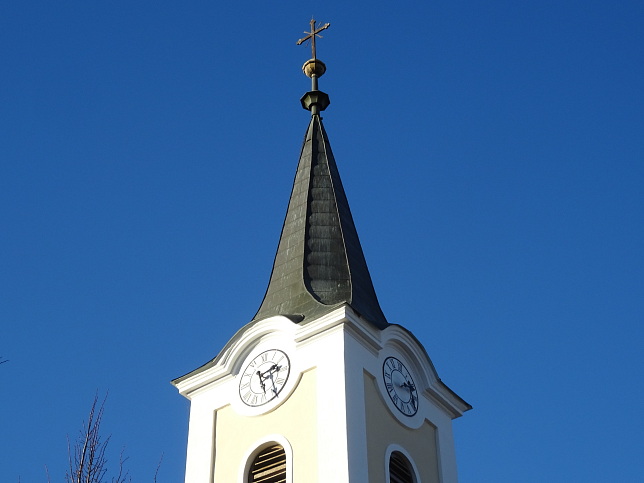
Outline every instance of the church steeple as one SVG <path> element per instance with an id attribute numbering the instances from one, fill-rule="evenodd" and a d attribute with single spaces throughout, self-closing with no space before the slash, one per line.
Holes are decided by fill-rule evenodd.
<path id="1" fill-rule="evenodd" d="M 320 114 L 330 103 L 328 95 L 318 89 L 318 79 L 326 72 L 326 65 L 316 58 L 315 37 L 330 24 L 317 28 L 313 19 L 309 36 L 299 40 L 298 45 L 310 38 L 312 45 L 313 57 L 304 64 L 303 71 L 312 81 L 312 89 L 301 98 L 302 106 L 311 112 L 311 120 L 306 132 L 293 187 L 270 280 L 265 297 L 254 321 L 277 315 L 284 315 L 297 322 L 305 323 L 346 304 L 379 329 L 389 326 L 380 308 L 326 132 Z"/>
<path id="2" fill-rule="evenodd" d="M 312 80 L 312 89 L 303 96 L 301 105 L 311 113 L 266 296 L 253 320 L 239 329 L 214 359 L 197 369 L 173 381 L 181 394 L 191 400 L 185 483 L 252 483 L 280 481 L 286 483 L 415 483 L 458 483 L 451 421 L 472 408 L 442 382 L 424 347 L 405 327 L 387 322 L 379 305 L 320 114 L 329 104 L 328 96 L 318 89 L 318 80 L 326 68 L 318 59 L 313 45 L 313 58 L 305 63 L 303 70 Z M 329 24 L 316 28 L 314 20 L 307 38 L 313 41 Z"/>

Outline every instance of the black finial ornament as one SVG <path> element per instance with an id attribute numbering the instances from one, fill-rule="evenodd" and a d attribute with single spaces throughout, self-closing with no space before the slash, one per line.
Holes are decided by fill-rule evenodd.
<path id="1" fill-rule="evenodd" d="M 330 27 L 330 22 L 316 28 L 316 21 L 311 18 L 310 25 L 310 32 L 304 32 L 307 36 L 298 40 L 295 44 L 300 45 L 309 40 L 311 40 L 312 58 L 303 64 L 302 71 L 312 80 L 312 89 L 303 96 L 301 100 L 303 108 L 311 111 L 312 116 L 320 113 L 318 111 L 323 111 L 330 103 L 328 95 L 323 92 L 318 90 L 318 78 L 322 76 L 326 71 L 326 67 L 324 63 L 317 59 L 316 46 L 316 37 L 322 38 L 320 32 Z"/>

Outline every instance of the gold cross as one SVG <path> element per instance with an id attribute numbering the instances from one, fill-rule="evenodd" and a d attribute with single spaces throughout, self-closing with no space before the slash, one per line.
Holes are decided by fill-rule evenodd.
<path id="1" fill-rule="evenodd" d="M 321 26 L 316 29 L 315 26 L 316 21 L 313 19 L 311 19 L 310 24 L 311 28 L 311 32 L 304 32 L 307 36 L 303 38 L 298 40 L 296 44 L 300 45 L 311 38 L 312 54 L 312 58 L 316 60 L 316 37 L 322 38 L 322 36 L 318 34 L 323 30 L 327 29 L 330 25 L 330 23 L 327 23 Z"/>

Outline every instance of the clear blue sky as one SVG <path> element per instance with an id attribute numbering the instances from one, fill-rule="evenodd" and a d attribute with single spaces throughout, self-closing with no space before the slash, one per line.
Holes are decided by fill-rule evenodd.
<path id="1" fill-rule="evenodd" d="M 310 50 L 295 45 L 312 16 L 331 25 L 318 49 L 329 70 L 319 83 L 333 101 L 324 118 L 380 301 L 388 320 L 405 325 L 424 343 L 443 380 L 475 408 L 454 423 L 460 479 L 463 483 L 641 482 L 643 465 L 644 207 L 644 4 L 640 1 L 577 0 L 364 2 L 64 1 L 20 0 L 0 5 L 0 354 L 11 361 L 0 366 L 0 482 L 44 482 L 46 465 L 54 481 L 64 481 L 67 434 L 75 435 L 97 390 L 109 393 L 103 430 L 111 437 L 111 462 L 125 445 L 134 482 L 150 481 L 162 453 L 159 483 L 182 482 L 189 405 L 168 382 L 210 360 L 259 307 L 270 273 L 308 115 L 298 101 L 309 85 L 300 68 Z"/>

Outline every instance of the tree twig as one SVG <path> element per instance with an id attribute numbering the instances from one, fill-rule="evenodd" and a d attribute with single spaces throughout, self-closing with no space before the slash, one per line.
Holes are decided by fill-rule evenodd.
<path id="1" fill-rule="evenodd" d="M 157 478 L 160 467 L 162 463 L 164 454 L 162 453 L 161 455 L 158 463 L 156 469 L 154 476 L 153 483 L 157 483 Z"/>
<path id="2" fill-rule="evenodd" d="M 83 425 L 73 446 L 73 448 L 68 436 L 68 459 L 69 467 L 66 477 L 66 483 L 102 483 L 107 472 L 107 465 L 106 450 L 111 436 L 103 439 L 100 433 L 100 429 L 107 395 L 99 402 L 98 392 L 94 398 L 87 420 Z M 122 450 L 120 458 L 119 472 L 116 478 L 112 478 L 112 483 L 126 483 L 128 476 L 128 472 L 124 470 L 124 464 L 127 459 Z"/>

